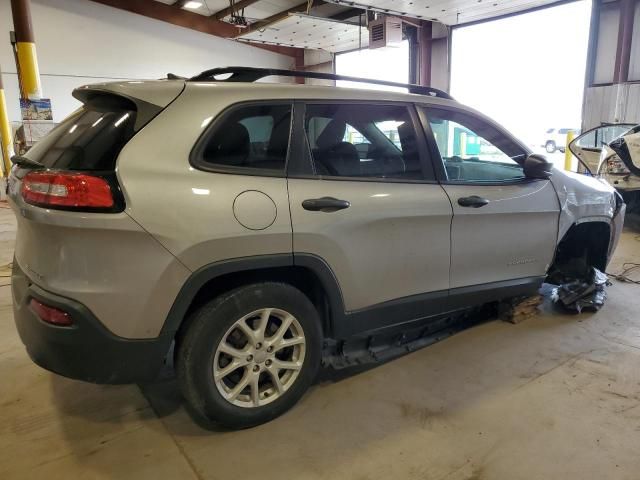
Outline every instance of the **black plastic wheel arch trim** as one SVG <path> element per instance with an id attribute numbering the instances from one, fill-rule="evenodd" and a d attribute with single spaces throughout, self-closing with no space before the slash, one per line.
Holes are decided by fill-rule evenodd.
<path id="1" fill-rule="evenodd" d="M 354 311 L 346 311 L 343 296 L 338 280 L 327 262 L 318 256 L 308 253 L 264 255 L 232 259 L 207 265 L 194 272 L 181 289 L 171 308 L 161 332 L 162 336 L 176 334 L 192 302 L 200 290 L 207 282 L 223 275 L 245 271 L 263 270 L 272 268 L 297 266 L 307 268 L 317 277 L 327 296 L 331 312 L 331 316 L 325 336 L 337 339 L 345 339 L 355 335 L 362 335 L 414 321 L 431 317 L 438 317 L 447 312 L 454 312 L 492 301 L 513 296 L 535 294 L 544 280 L 544 276 L 537 276 L 494 282 L 486 284 L 430 292 L 387 301 Z"/>

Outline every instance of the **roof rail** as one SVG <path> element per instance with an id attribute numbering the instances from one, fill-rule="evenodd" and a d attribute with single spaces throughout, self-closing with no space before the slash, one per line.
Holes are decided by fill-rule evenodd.
<path id="1" fill-rule="evenodd" d="M 193 77 L 189 78 L 189 81 L 211 81 L 234 82 L 254 82 L 260 79 L 270 76 L 277 76 L 307 78 L 327 80 L 337 80 L 405 88 L 411 93 L 447 99 L 453 99 L 448 93 L 431 87 L 380 80 L 369 79 L 326 73 L 289 70 L 248 67 L 224 67 L 206 70 Z M 229 75 L 227 78 L 219 79 L 215 77 Z"/>

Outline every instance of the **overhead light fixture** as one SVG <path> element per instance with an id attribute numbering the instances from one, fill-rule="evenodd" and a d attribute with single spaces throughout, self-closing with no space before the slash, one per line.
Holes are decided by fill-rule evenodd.
<path id="1" fill-rule="evenodd" d="M 190 9 L 194 10 L 199 8 L 203 6 L 202 2 L 196 1 L 189 1 L 184 4 L 183 8 Z"/>

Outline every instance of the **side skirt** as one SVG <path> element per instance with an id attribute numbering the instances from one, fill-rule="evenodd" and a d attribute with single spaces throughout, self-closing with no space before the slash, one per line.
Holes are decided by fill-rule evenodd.
<path id="1" fill-rule="evenodd" d="M 544 277 L 531 277 L 522 279 L 477 286 L 458 288 L 447 291 L 415 296 L 382 304 L 363 310 L 346 314 L 338 331 L 342 333 L 338 340 L 330 339 L 325 340 L 323 363 L 336 369 L 365 364 L 381 362 L 435 343 L 463 330 L 497 316 L 496 302 L 512 297 L 537 294 Z"/>
<path id="2" fill-rule="evenodd" d="M 386 332 L 364 337 L 355 337 L 349 340 L 339 342 L 327 340 L 323 354 L 323 365 L 332 367 L 337 370 L 360 365 L 382 363 L 408 353 L 415 351 L 443 340 L 457 333 L 495 317 L 498 311 L 496 307 L 485 306 L 460 312 L 450 315 L 445 315 L 407 324 L 404 329 Z"/>

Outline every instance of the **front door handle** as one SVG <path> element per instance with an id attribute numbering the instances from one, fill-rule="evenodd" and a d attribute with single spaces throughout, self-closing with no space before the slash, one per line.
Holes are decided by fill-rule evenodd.
<path id="1" fill-rule="evenodd" d="M 462 197 L 458 199 L 458 204 L 463 207 L 467 207 L 478 208 L 482 207 L 490 203 L 488 199 L 474 195 L 466 197 Z"/>
<path id="2" fill-rule="evenodd" d="M 313 211 L 320 211 L 324 212 L 329 213 L 348 208 L 350 207 L 350 201 L 342 200 L 331 197 L 323 197 L 321 198 L 304 200 L 302 203 L 302 207 L 306 210 Z"/>

